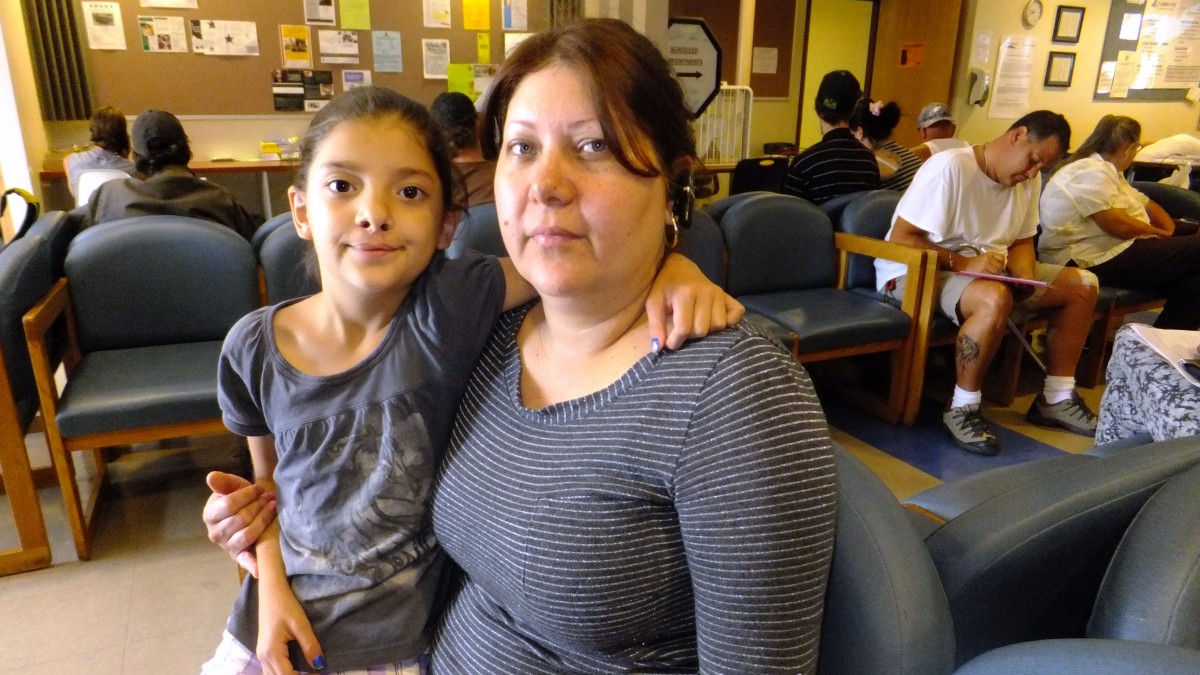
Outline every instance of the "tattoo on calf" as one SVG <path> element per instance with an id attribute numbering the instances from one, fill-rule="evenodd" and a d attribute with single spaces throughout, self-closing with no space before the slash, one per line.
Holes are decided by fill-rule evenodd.
<path id="1" fill-rule="evenodd" d="M 960 335 L 957 340 L 956 347 L 956 356 L 959 362 L 960 368 L 966 368 L 975 360 L 980 356 L 980 348 L 977 342 L 967 335 Z"/>

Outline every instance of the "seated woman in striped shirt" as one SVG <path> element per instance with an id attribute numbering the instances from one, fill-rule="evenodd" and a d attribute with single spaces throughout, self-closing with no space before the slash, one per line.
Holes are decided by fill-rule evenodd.
<path id="1" fill-rule="evenodd" d="M 873 101 L 862 98 L 856 106 L 850 121 L 850 128 L 857 139 L 868 149 L 874 153 L 878 165 L 882 188 L 903 192 L 907 189 L 913 177 L 922 164 L 922 160 L 909 149 L 891 140 L 891 136 L 901 117 L 901 108 L 894 102 Z"/>

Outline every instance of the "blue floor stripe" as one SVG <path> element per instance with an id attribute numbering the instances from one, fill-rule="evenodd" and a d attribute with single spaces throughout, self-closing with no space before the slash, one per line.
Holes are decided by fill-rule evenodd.
<path id="1" fill-rule="evenodd" d="M 1063 450 L 1039 441 L 994 423 L 990 425 L 1000 442 L 1001 450 L 997 456 L 987 457 L 969 453 L 954 445 L 940 425 L 941 410 L 937 403 L 931 401 L 923 407 L 914 426 L 893 425 L 829 396 L 822 396 L 822 402 L 830 425 L 902 461 L 944 481 L 952 481 L 987 469 L 1065 454 Z"/>

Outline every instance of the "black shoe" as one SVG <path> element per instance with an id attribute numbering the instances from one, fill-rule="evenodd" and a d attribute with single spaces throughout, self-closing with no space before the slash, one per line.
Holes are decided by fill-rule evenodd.
<path id="1" fill-rule="evenodd" d="M 980 404 L 970 404 L 962 407 L 947 409 L 943 415 L 943 425 L 956 445 L 972 453 L 989 456 L 997 454 L 1000 449 L 999 441 L 990 430 L 980 411 Z"/>

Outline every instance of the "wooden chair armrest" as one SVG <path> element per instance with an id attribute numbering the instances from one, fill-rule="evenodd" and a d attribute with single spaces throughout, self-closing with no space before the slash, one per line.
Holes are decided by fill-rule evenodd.
<path id="1" fill-rule="evenodd" d="M 926 281 L 933 279 L 937 268 L 937 259 L 930 251 L 897 243 L 841 232 L 835 232 L 835 246 L 838 252 L 838 263 L 837 276 L 839 288 L 845 288 L 851 254 L 857 254 L 901 263 L 907 266 L 907 276 L 910 282 L 905 285 L 905 294 L 901 304 L 901 310 L 915 319 L 922 306 L 922 295 L 931 295 L 931 291 L 923 294 Z"/>
<path id="2" fill-rule="evenodd" d="M 44 296 L 22 318 L 33 372 L 39 393 L 43 417 L 53 420 L 57 413 L 58 392 L 54 377 L 57 366 L 53 361 L 45 340 L 46 333 L 59 317 L 67 316 L 69 343 L 65 360 L 69 372 L 80 358 L 70 316 L 70 296 L 66 278 L 58 280 Z"/>

